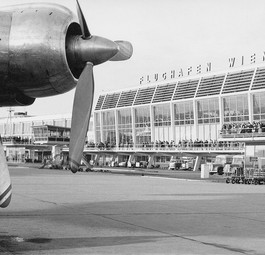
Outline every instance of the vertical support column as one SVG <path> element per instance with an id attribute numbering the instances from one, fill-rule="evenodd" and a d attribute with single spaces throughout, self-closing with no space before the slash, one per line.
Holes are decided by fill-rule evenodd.
<path id="1" fill-rule="evenodd" d="M 96 154 L 94 158 L 94 166 L 97 166 L 98 164 L 98 162 L 100 158 L 100 154 Z"/>
<path id="2" fill-rule="evenodd" d="M 248 94 L 248 101 L 249 117 L 249 121 L 252 123 L 254 119 L 253 116 L 253 97 L 251 93 L 251 90 L 253 85 L 254 79 L 256 75 L 257 69 L 258 69 L 257 66 L 254 70 L 253 75 L 249 89 Z"/>
<path id="3" fill-rule="evenodd" d="M 196 100 L 195 101 L 197 94 L 198 90 L 200 86 L 202 79 L 202 77 L 200 77 L 197 85 L 193 100 L 193 106 L 194 122 L 194 127 L 195 139 L 194 138 L 193 136 L 192 139 L 195 140 L 197 137 L 198 139 L 198 115 L 197 111 Z"/>
<path id="4" fill-rule="evenodd" d="M 253 120 L 253 97 L 249 91 L 248 94 L 248 103 L 249 117 L 249 122 L 251 122 L 252 124 Z"/>
<path id="5" fill-rule="evenodd" d="M 174 127 L 175 129 L 174 113 L 174 105 L 171 101 L 170 103 L 170 107 L 171 121 L 171 133 L 170 137 L 171 135 L 171 140 L 175 141 L 176 142 L 175 140 L 176 136 L 175 137 L 175 132 Z"/>
<path id="6" fill-rule="evenodd" d="M 99 115 L 100 125 L 100 136 L 101 138 L 100 137 L 101 141 L 99 142 L 106 142 L 104 141 L 103 140 L 103 112 L 99 112 L 100 116 Z"/>
<path id="7" fill-rule="evenodd" d="M 152 168 L 154 165 L 154 155 L 149 155 L 148 158 L 148 163 L 147 168 Z"/>
<path id="8" fill-rule="evenodd" d="M 155 138 L 154 125 L 154 118 L 153 109 L 152 105 L 149 106 L 150 116 L 150 121 L 151 137 L 151 143 L 152 141 L 155 142 Z"/>
<path id="9" fill-rule="evenodd" d="M 224 105 L 222 97 L 219 95 L 218 99 L 219 101 L 219 113 L 220 125 L 220 129 L 221 129 L 224 123 Z M 220 131 L 219 129 L 218 133 L 218 135 Z M 219 138 L 217 134 L 217 139 Z"/>
<path id="10" fill-rule="evenodd" d="M 61 150 L 60 146 L 54 145 L 52 147 L 52 158 L 55 158 L 56 155 L 60 154 Z"/>
<path id="11" fill-rule="evenodd" d="M 98 113 L 94 112 L 93 117 L 93 125 L 94 139 L 95 144 L 96 143 L 101 141 L 97 141 L 96 138 L 97 137 L 96 134 L 97 133 L 96 128 L 96 115 L 101 113 Z M 101 128 L 101 125 L 100 126 Z"/>
<path id="12" fill-rule="evenodd" d="M 222 95 L 221 97 L 224 87 L 228 74 L 228 71 L 225 75 L 221 89 L 219 96 L 219 106 L 220 122 L 220 127 L 221 129 L 224 123 L 224 105 Z"/>
<path id="13" fill-rule="evenodd" d="M 133 146 L 133 150 L 135 150 L 136 146 L 135 148 L 136 140 L 136 136 L 135 127 L 136 129 L 135 124 L 135 110 L 132 106 L 131 108 L 132 124 L 132 132 Z"/>
<path id="14" fill-rule="evenodd" d="M 32 149 L 30 151 L 30 159 L 32 159 L 32 163 L 34 161 L 35 157 L 35 151 L 36 150 Z"/>
<path id="15" fill-rule="evenodd" d="M 201 156 L 197 156 L 195 162 L 193 171 L 198 171 L 200 166 L 202 157 Z"/>
<path id="16" fill-rule="evenodd" d="M 198 138 L 198 115 L 196 101 L 197 100 L 193 99 L 193 107 L 194 123 L 194 130 L 193 132 L 194 134 L 196 136 L 191 138 L 194 140 L 197 138 Z"/>
<path id="17" fill-rule="evenodd" d="M 32 120 L 31 124 L 29 132 L 30 132 L 29 134 L 29 138 L 31 139 L 32 142 L 33 136 L 33 129 L 34 123 Z"/>
<path id="18" fill-rule="evenodd" d="M 115 109 L 114 112 L 115 124 L 115 128 L 116 142 L 116 148 L 119 148 L 119 138 L 118 123 L 118 110 Z"/>
<path id="19" fill-rule="evenodd" d="M 102 156 L 102 166 L 105 166 L 106 164 L 106 155 L 104 153 Z"/>
<path id="20" fill-rule="evenodd" d="M 135 154 L 131 154 L 129 157 L 128 161 L 127 166 L 130 167 L 134 168 L 135 166 Z"/>

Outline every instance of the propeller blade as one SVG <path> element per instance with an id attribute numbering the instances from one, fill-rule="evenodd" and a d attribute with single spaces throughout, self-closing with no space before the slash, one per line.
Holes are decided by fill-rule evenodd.
<path id="1" fill-rule="evenodd" d="M 86 21 L 84 17 L 83 13 L 79 4 L 78 0 L 77 1 L 77 12 L 79 20 L 80 26 L 81 26 L 82 34 L 84 39 L 86 38 L 90 38 L 91 36 L 90 32 L 87 26 Z"/>
<path id="2" fill-rule="evenodd" d="M 71 171 L 74 173 L 76 173 L 79 167 L 83 153 L 85 141 L 90 119 L 93 101 L 94 91 L 93 63 L 88 62 L 85 67 L 80 76 L 77 85 L 74 100 L 72 114 L 71 130 L 69 150 L 69 159 Z"/>
<path id="3" fill-rule="evenodd" d="M 115 42 L 118 46 L 119 50 L 117 54 L 109 60 L 112 61 L 121 61 L 129 59 L 132 55 L 133 51 L 133 48 L 131 43 L 127 41 L 115 41 Z"/>

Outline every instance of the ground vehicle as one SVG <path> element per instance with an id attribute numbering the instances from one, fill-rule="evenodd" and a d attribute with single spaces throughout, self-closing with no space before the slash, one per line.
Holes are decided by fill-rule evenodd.
<path id="1" fill-rule="evenodd" d="M 230 172 L 234 172 L 238 169 L 241 168 L 239 169 L 244 169 L 245 157 L 242 155 L 234 155 L 232 161 L 231 166 L 230 164 L 231 169 Z"/>
<path id="2" fill-rule="evenodd" d="M 180 160 L 176 159 L 172 159 L 169 163 L 169 165 L 168 169 L 171 170 L 179 170 L 181 168 L 181 164 L 182 165 Z"/>
<path id="3" fill-rule="evenodd" d="M 222 175 L 224 172 L 224 168 L 227 164 L 231 165 L 233 159 L 233 155 L 217 155 L 215 161 L 214 161 L 212 170 L 210 172 L 211 175 L 216 173 L 220 175 Z"/>
<path id="4" fill-rule="evenodd" d="M 120 162 L 118 165 L 118 166 L 123 167 L 127 167 L 127 162 Z"/>
<path id="5" fill-rule="evenodd" d="M 194 159 L 192 158 L 183 158 L 180 169 L 183 170 L 189 170 L 189 171 L 193 170 L 194 166 Z"/>

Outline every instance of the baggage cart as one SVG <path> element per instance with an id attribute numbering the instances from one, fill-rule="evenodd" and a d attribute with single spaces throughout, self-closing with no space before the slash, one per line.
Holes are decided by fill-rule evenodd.
<path id="1" fill-rule="evenodd" d="M 254 173 L 253 174 L 253 182 L 255 185 L 260 184 L 264 184 L 265 182 L 265 170 L 263 169 L 262 169 L 258 168 L 260 169 L 255 169 Z"/>
<path id="2" fill-rule="evenodd" d="M 242 167 L 235 167 L 230 169 L 233 169 L 225 175 L 227 175 L 226 178 L 226 183 L 230 183 L 234 184 L 236 183 L 238 184 L 243 183 L 241 184 L 245 183 L 245 179 L 244 170 Z"/>
<path id="3" fill-rule="evenodd" d="M 254 183 L 253 174 L 254 176 L 254 171 L 255 171 L 253 167 L 247 167 L 249 168 L 245 168 L 244 171 L 244 184 L 252 184 Z"/>

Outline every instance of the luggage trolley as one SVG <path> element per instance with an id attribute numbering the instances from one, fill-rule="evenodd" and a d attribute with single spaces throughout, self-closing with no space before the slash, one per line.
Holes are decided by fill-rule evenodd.
<path id="1" fill-rule="evenodd" d="M 243 183 L 241 184 L 245 183 L 245 178 L 244 169 L 241 167 L 234 167 L 232 168 L 231 169 L 231 170 L 225 173 L 226 183 L 230 183 L 234 184 L 236 183 L 238 184 Z"/>
<path id="2" fill-rule="evenodd" d="M 245 178 L 244 171 L 242 167 L 236 167 L 238 168 L 233 168 L 235 169 L 233 174 L 231 176 L 231 183 L 233 184 L 237 183 L 238 184 L 243 183 L 241 184 L 245 183 Z"/>
<path id="3" fill-rule="evenodd" d="M 253 176 L 253 184 L 257 185 L 258 184 L 265 184 L 265 158 L 263 157 L 258 157 L 257 160 L 258 165 L 257 166 L 254 171 Z"/>
<path id="4" fill-rule="evenodd" d="M 249 168 L 245 168 L 244 173 L 245 176 L 244 181 L 245 184 L 253 184 L 254 182 L 254 171 L 255 171 L 253 167 L 247 167 Z"/>
<path id="5" fill-rule="evenodd" d="M 232 177 L 234 174 L 234 169 L 229 166 L 231 165 L 226 165 L 224 168 L 224 178 L 226 179 L 226 183 L 230 183 L 232 179 Z"/>
<path id="6" fill-rule="evenodd" d="M 265 169 L 262 169 L 258 168 L 260 169 L 255 169 L 253 176 L 253 184 L 257 185 L 258 184 L 265 184 Z"/>

